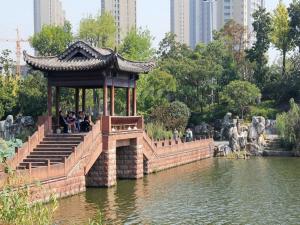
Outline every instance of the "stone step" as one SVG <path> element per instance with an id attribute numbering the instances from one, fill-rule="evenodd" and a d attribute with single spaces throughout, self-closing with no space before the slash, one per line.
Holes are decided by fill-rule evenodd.
<path id="1" fill-rule="evenodd" d="M 72 151 L 70 152 L 74 151 L 72 149 L 74 148 L 70 147 L 68 148 L 64 147 L 62 148 L 44 147 L 45 148 L 40 147 L 39 148 L 35 148 L 33 151 L 33 152 L 42 151 L 47 151 L 51 152 L 51 151 L 55 152 L 59 151 L 57 152 L 62 151 Z"/>
<path id="2" fill-rule="evenodd" d="M 50 145 L 40 144 L 38 145 L 37 145 L 36 149 L 48 149 L 46 148 L 51 149 L 74 149 L 72 148 L 78 146 L 76 145 L 70 145 L 62 144 Z"/>
<path id="3" fill-rule="evenodd" d="M 51 154 L 47 155 L 41 154 L 43 155 L 31 155 L 27 156 L 28 160 L 29 158 L 32 159 L 36 159 L 41 158 L 46 159 L 59 158 L 57 157 L 61 158 L 64 158 L 69 157 L 69 154 L 63 155 L 57 155 Z"/>
<path id="4" fill-rule="evenodd" d="M 58 144 L 63 145 L 67 144 L 68 145 L 77 145 L 81 143 L 81 141 L 74 141 L 70 140 L 72 141 L 43 141 L 39 144 L 44 145 L 56 145 Z"/>
<path id="5" fill-rule="evenodd" d="M 69 155 L 73 152 L 71 151 L 34 151 L 30 153 L 31 156 L 36 155 L 61 155 L 59 156 L 64 155 Z"/>
<path id="6" fill-rule="evenodd" d="M 35 167 L 46 166 L 49 164 L 46 162 L 32 162 L 31 165 L 31 167 Z M 23 162 L 18 166 L 29 168 L 29 164 L 31 163 L 27 162 Z M 58 163 L 52 162 L 51 161 L 50 165 L 53 165 Z"/>
<path id="7" fill-rule="evenodd" d="M 64 159 L 63 158 L 59 158 L 55 157 L 57 158 L 50 158 L 52 159 L 44 158 L 27 158 L 22 161 L 26 163 L 32 162 L 30 163 L 39 162 L 44 162 L 48 163 L 48 160 L 50 160 L 50 162 L 59 162 L 63 163 L 64 161 Z"/>
<path id="8" fill-rule="evenodd" d="M 74 137 L 68 138 L 57 138 L 53 137 L 55 138 L 49 137 L 47 137 L 42 140 L 44 141 L 49 141 L 56 142 L 56 143 L 68 141 L 79 142 L 79 143 L 83 141 L 81 138 L 76 137 L 72 138 Z"/>

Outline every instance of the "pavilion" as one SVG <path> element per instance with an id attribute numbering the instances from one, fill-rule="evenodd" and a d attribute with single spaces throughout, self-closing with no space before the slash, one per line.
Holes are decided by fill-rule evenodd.
<path id="1" fill-rule="evenodd" d="M 52 117 L 52 88 L 55 88 L 55 98 L 56 118 L 58 118 L 60 103 L 60 87 L 75 88 L 75 110 L 78 114 L 79 107 L 80 89 L 82 92 L 82 111 L 86 111 L 86 89 L 92 89 L 103 88 L 103 116 L 115 116 L 115 88 L 126 88 L 126 116 L 136 116 L 137 112 L 136 95 L 136 82 L 139 78 L 139 73 L 147 73 L 155 67 L 155 62 L 138 62 L 127 60 L 111 49 L 105 48 L 95 48 L 82 41 L 77 41 L 66 49 L 63 53 L 57 56 L 36 57 L 31 56 L 24 52 L 24 61 L 34 69 L 39 70 L 43 72 L 48 81 L 48 93 L 47 108 L 48 116 Z M 110 99 L 110 109 L 108 109 L 108 99 Z M 110 98 L 108 98 L 108 88 L 110 92 Z"/>

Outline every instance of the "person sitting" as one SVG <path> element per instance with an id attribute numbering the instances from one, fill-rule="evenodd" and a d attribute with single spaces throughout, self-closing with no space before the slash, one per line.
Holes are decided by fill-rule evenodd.
<path id="1" fill-rule="evenodd" d="M 89 118 L 90 117 L 86 116 L 84 117 L 84 121 L 80 123 L 80 129 L 81 127 L 80 131 L 83 132 L 89 132 L 90 130 L 90 123 Z"/>
<path id="2" fill-rule="evenodd" d="M 76 122 L 76 127 L 79 132 L 81 131 L 81 129 L 80 125 L 84 120 L 84 114 L 81 110 L 78 114 L 77 118 L 75 124 Z"/>
<path id="3" fill-rule="evenodd" d="M 70 133 L 75 132 L 76 128 L 75 122 L 76 120 L 75 113 L 71 112 L 69 112 L 67 117 L 66 119 L 68 126 L 68 133 Z"/>
<path id="4" fill-rule="evenodd" d="M 63 133 L 68 133 L 68 124 L 63 115 L 62 111 L 59 111 L 59 126 L 62 127 L 63 127 Z"/>

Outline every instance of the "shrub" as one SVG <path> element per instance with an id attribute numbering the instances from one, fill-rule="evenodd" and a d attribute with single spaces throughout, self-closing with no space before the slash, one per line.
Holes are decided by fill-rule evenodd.
<path id="1" fill-rule="evenodd" d="M 166 106 L 163 106 L 157 107 L 152 111 L 151 115 L 151 119 L 153 122 L 163 124 L 167 130 L 174 130 L 175 128 L 182 131 L 186 128 L 190 115 L 190 111 L 188 107 L 183 103 L 178 101 L 175 101 Z"/>
<path id="2" fill-rule="evenodd" d="M 2 139 L 0 139 L 0 163 L 2 163 L 6 161 L 6 159 L 11 158 L 15 153 L 15 148 L 23 146 L 22 145 L 22 141 L 18 139 L 10 140 L 11 141 L 6 141 Z"/>
<path id="3" fill-rule="evenodd" d="M 157 123 L 149 123 L 145 125 L 146 130 L 149 137 L 155 140 L 168 139 L 172 137 L 172 132 L 165 129 L 164 125 Z"/>
<path id="4" fill-rule="evenodd" d="M 292 148 L 296 146 L 297 140 L 299 139 L 300 135 L 300 109 L 298 105 L 294 102 L 294 99 L 290 99 L 290 110 L 281 114 L 278 114 L 276 118 L 276 128 L 279 135 L 285 146 L 290 147 Z"/>

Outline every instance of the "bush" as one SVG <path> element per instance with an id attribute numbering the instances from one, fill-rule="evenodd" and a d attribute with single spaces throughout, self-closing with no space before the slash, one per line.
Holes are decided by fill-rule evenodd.
<path id="1" fill-rule="evenodd" d="M 176 129 L 182 131 L 186 128 L 190 115 L 191 114 L 189 109 L 184 103 L 177 101 L 175 101 L 166 106 L 164 106 L 156 107 L 152 112 L 150 118 L 151 116 L 151 121 L 155 122 L 156 123 L 163 124 L 166 129 L 168 130 L 172 130 Z"/>
<path id="2" fill-rule="evenodd" d="M 149 123 L 145 125 L 146 130 L 149 137 L 155 140 L 168 139 L 172 138 L 172 132 L 165 129 L 164 125 L 157 123 Z"/>
<path id="3" fill-rule="evenodd" d="M 248 119 L 251 120 L 251 117 L 254 116 L 262 116 L 265 118 L 271 119 L 275 119 L 278 112 L 279 111 L 275 108 L 274 101 L 266 101 L 256 106 L 250 106 L 249 115 Z"/>
<path id="4" fill-rule="evenodd" d="M 300 109 L 298 105 L 294 102 L 294 99 L 290 99 L 290 110 L 281 114 L 277 115 L 276 120 L 276 128 L 281 139 L 285 146 L 288 147 L 292 148 L 296 147 L 297 142 L 298 142 L 300 135 Z"/>
<path id="5" fill-rule="evenodd" d="M 2 163 L 6 161 L 6 159 L 11 158 L 15 153 L 15 148 L 20 147 L 23 145 L 22 141 L 18 139 L 14 139 L 14 140 L 7 141 L 0 139 L 0 163 Z"/>

